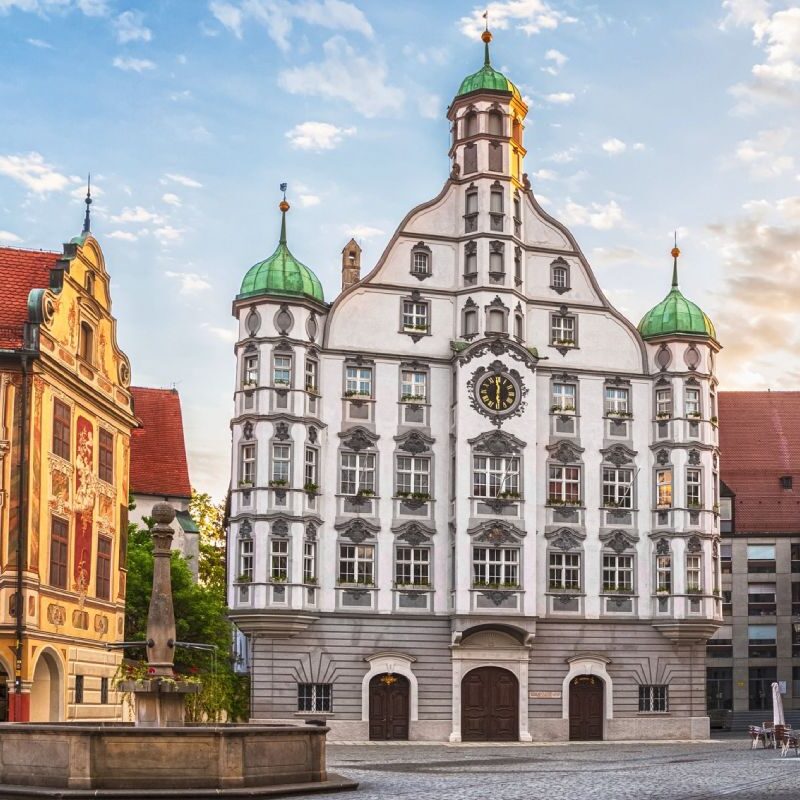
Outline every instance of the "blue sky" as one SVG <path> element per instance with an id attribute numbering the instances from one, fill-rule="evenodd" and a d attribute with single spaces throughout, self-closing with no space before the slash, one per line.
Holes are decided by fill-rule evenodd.
<path id="1" fill-rule="evenodd" d="M 315 269 L 330 300 L 338 292 L 340 251 L 352 234 L 363 244 L 366 270 L 374 263 L 399 221 L 412 206 L 437 194 L 448 172 L 446 108 L 463 77 L 481 66 L 480 19 L 484 6 L 450 0 L 231 0 L 212 2 L 89 0 L 0 0 L 0 244 L 53 250 L 81 229 L 84 176 L 91 169 L 95 190 L 92 227 L 106 254 L 121 345 L 131 358 L 135 385 L 176 386 L 181 391 L 193 484 L 220 497 L 227 484 L 234 363 L 231 301 L 248 266 L 273 252 L 278 232 L 278 184 L 289 182 L 289 242 L 296 256 Z M 519 85 L 531 107 L 526 126 L 526 169 L 544 206 L 570 226 L 613 302 L 635 322 L 668 291 L 672 230 L 679 229 L 682 289 L 712 316 L 725 349 L 720 360 L 722 388 L 793 388 L 800 377 L 800 340 L 795 311 L 800 303 L 800 6 L 777 0 L 673 0 L 588 3 L 577 0 L 505 0 L 489 3 L 493 63 Z"/>

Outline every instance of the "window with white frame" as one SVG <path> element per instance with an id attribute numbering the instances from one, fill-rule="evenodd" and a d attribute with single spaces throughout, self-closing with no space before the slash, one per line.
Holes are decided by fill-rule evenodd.
<path id="1" fill-rule="evenodd" d="M 617 387 L 607 386 L 605 389 L 605 408 L 606 414 L 628 415 L 630 412 L 629 389 Z"/>
<path id="2" fill-rule="evenodd" d="M 686 472 L 686 500 L 688 508 L 700 508 L 702 503 L 701 496 L 701 469 L 688 468 Z"/>
<path id="3" fill-rule="evenodd" d="M 553 314 L 551 317 L 551 344 L 559 346 L 574 346 L 576 343 L 576 320 L 574 316 Z"/>
<path id="4" fill-rule="evenodd" d="M 272 538 L 270 544 L 270 577 L 273 582 L 286 582 L 288 575 L 289 541 L 285 539 Z"/>
<path id="5" fill-rule="evenodd" d="M 657 508 L 663 509 L 672 507 L 673 500 L 672 477 L 672 469 L 660 469 L 656 471 L 656 490 L 657 494 L 656 498 Z"/>
<path id="6" fill-rule="evenodd" d="M 375 493 L 375 454 L 363 453 L 341 452 L 340 492 L 344 495 L 356 495 L 360 493 Z"/>
<path id="7" fill-rule="evenodd" d="M 656 406 L 656 414 L 657 418 L 662 419 L 668 418 L 672 416 L 672 390 L 669 388 L 663 388 L 661 389 L 657 389 L 655 394 Z"/>
<path id="8" fill-rule="evenodd" d="M 315 359 L 307 358 L 305 362 L 305 390 L 314 393 L 319 393 L 318 372 L 318 363 Z"/>
<path id="9" fill-rule="evenodd" d="M 519 457 L 497 457 L 481 455 L 473 455 L 473 497 L 513 497 L 519 495 Z"/>
<path id="10" fill-rule="evenodd" d="M 303 582 L 307 584 L 315 584 L 317 580 L 316 558 L 317 554 L 317 542 L 307 539 L 304 541 L 303 554 Z"/>
<path id="11" fill-rule="evenodd" d="M 242 381 L 244 386 L 257 386 L 259 377 L 259 355 L 256 353 L 245 355 L 243 359 L 243 366 Z"/>
<path id="12" fill-rule="evenodd" d="M 552 385 L 552 400 L 551 411 L 558 413 L 575 413 L 576 409 L 576 405 L 577 385 L 568 383 L 554 382 Z"/>
<path id="13" fill-rule="evenodd" d="M 430 256 L 428 252 L 423 250 L 414 250 L 412 254 L 411 273 L 418 275 L 426 275 L 430 274 Z"/>
<path id="14" fill-rule="evenodd" d="M 396 551 L 395 572 L 395 581 L 397 586 L 430 586 L 430 549 L 425 547 L 398 547 Z"/>
<path id="15" fill-rule="evenodd" d="M 374 585 L 374 545 L 339 544 L 339 564 L 338 579 L 339 583 L 370 585 Z"/>
<path id="16" fill-rule="evenodd" d="M 551 464 L 549 468 L 548 495 L 548 502 L 557 504 L 580 505 L 580 484 L 581 470 L 580 466 L 572 466 Z"/>
<path id="17" fill-rule="evenodd" d="M 633 571 L 634 559 L 632 555 L 605 553 L 603 557 L 603 592 L 612 592 L 629 593 L 633 591 Z"/>
<path id="18" fill-rule="evenodd" d="M 671 554 L 658 554 L 656 557 L 656 591 L 659 593 L 671 593 L 672 589 L 672 563 Z"/>
<path id="19" fill-rule="evenodd" d="M 427 388 L 428 376 L 427 372 L 416 370 L 401 370 L 401 401 L 408 401 L 427 402 Z"/>
<path id="20" fill-rule="evenodd" d="M 255 479 L 256 455 L 256 445 L 253 443 L 242 445 L 240 453 L 240 485 L 249 486 L 254 485 Z"/>
<path id="21" fill-rule="evenodd" d="M 639 712 L 666 712 L 669 710 L 668 705 L 668 685 L 639 685 Z"/>
<path id="22" fill-rule="evenodd" d="M 430 459 L 426 457 L 397 456 L 397 493 L 401 496 L 409 494 L 420 494 L 429 496 L 429 485 Z"/>
<path id="23" fill-rule="evenodd" d="M 702 574 L 702 560 L 700 554 L 686 554 L 686 590 L 690 593 L 700 593 L 702 584 L 701 582 Z"/>
<path id="24" fill-rule="evenodd" d="M 298 683 L 298 703 L 297 707 L 299 712 L 331 712 L 332 708 L 332 684 Z"/>
<path id="25" fill-rule="evenodd" d="M 273 386 L 289 386 L 291 383 L 292 361 L 292 357 L 287 355 L 273 355 Z"/>
<path id="26" fill-rule="evenodd" d="M 243 538 L 239 538 L 238 547 L 238 559 L 239 577 L 244 582 L 248 582 L 252 581 L 254 572 L 254 544 L 252 538 Z"/>
<path id="27" fill-rule="evenodd" d="M 272 448 L 271 483 L 281 486 L 288 485 L 290 476 L 291 458 L 291 445 L 287 444 L 273 444 Z"/>
<path id="28" fill-rule="evenodd" d="M 687 417 L 698 418 L 701 416 L 700 407 L 700 388 L 686 387 L 684 396 L 685 398 L 685 413 Z"/>
<path id="29" fill-rule="evenodd" d="M 354 396 L 363 397 L 372 397 L 372 388 L 373 372 L 371 367 L 366 367 L 346 366 L 345 395 L 348 397 Z"/>
<path id="30" fill-rule="evenodd" d="M 473 585 L 477 587 L 506 588 L 519 588 L 519 549 L 513 548 L 473 547 Z"/>
<path id="31" fill-rule="evenodd" d="M 304 488 L 310 491 L 316 491 L 319 485 L 318 450 L 312 447 L 306 447 L 304 461 Z"/>
<path id="32" fill-rule="evenodd" d="M 572 590 L 579 591 L 581 587 L 581 554 L 553 551 L 549 553 L 548 574 L 548 584 L 550 590 Z"/>
<path id="33" fill-rule="evenodd" d="M 630 509 L 632 505 L 633 469 L 609 467 L 603 466 L 603 503 L 605 507 Z"/>
<path id="34" fill-rule="evenodd" d="M 568 288 L 568 269 L 564 266 L 553 266 L 551 270 L 551 279 L 553 288 L 561 288 L 565 289 Z"/>
<path id="35" fill-rule="evenodd" d="M 428 303 L 423 301 L 409 300 L 402 300 L 402 323 L 404 331 L 413 331 L 426 332 L 429 328 L 429 307 Z"/>

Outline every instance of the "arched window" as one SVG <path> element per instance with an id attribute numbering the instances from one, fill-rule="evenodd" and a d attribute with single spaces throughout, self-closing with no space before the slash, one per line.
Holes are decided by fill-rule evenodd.
<path id="1" fill-rule="evenodd" d="M 489 111 L 488 120 L 488 132 L 492 135 L 503 136 L 503 118 L 501 112 L 495 110 Z"/>
<path id="2" fill-rule="evenodd" d="M 88 270 L 85 277 L 85 289 L 89 295 L 94 296 L 95 280 L 94 274 Z"/>
<path id="3" fill-rule="evenodd" d="M 424 242 L 419 242 L 411 249 L 411 261 L 410 268 L 411 274 L 421 280 L 431 275 L 432 265 L 432 253 L 429 247 L 426 246 Z"/>
<path id="4" fill-rule="evenodd" d="M 94 332 L 91 326 L 86 322 L 81 322 L 80 329 L 80 343 L 79 354 L 82 359 L 90 364 L 93 363 L 94 349 Z"/>
<path id="5" fill-rule="evenodd" d="M 562 294 L 570 289 L 570 282 L 569 263 L 564 259 L 560 257 L 551 263 L 551 286 L 557 293 Z"/>
<path id="6" fill-rule="evenodd" d="M 470 137 L 478 134 L 478 114 L 474 111 L 469 111 L 465 117 L 465 137 Z"/>
<path id="7" fill-rule="evenodd" d="M 515 336 L 518 340 L 522 341 L 524 339 L 523 324 L 523 316 L 519 313 L 515 315 Z"/>
<path id="8" fill-rule="evenodd" d="M 465 309 L 463 319 L 463 334 L 466 336 L 473 336 L 478 333 L 478 313 L 476 309 Z"/>

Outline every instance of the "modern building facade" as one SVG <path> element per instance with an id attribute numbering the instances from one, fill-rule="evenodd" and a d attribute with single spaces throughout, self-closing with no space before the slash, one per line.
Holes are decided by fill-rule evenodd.
<path id="1" fill-rule="evenodd" d="M 229 560 L 231 617 L 250 642 L 254 718 L 325 717 L 335 739 L 497 740 L 703 737 L 709 732 L 704 699 L 704 644 L 722 619 L 719 591 L 718 467 L 714 359 L 719 348 L 712 323 L 678 291 L 676 248 L 672 291 L 636 327 L 610 305 L 572 234 L 539 206 L 523 166 L 526 107 L 516 86 L 489 64 L 489 33 L 485 33 L 485 66 L 464 80 L 449 109 L 451 172 L 438 196 L 407 213 L 372 271 L 360 275 L 361 252 L 352 240 L 342 252 L 342 292 L 326 304 L 319 280 L 288 248 L 285 199 L 278 248 L 246 273 L 232 310 L 239 323 L 234 404 Z"/>
<path id="2" fill-rule="evenodd" d="M 110 280 L 99 244 L 88 230 L 88 213 L 83 233 L 64 246 L 62 253 L 0 248 L 0 573 L 0 661 L 3 718 L 19 721 L 107 720 L 120 718 L 120 705 L 110 684 L 122 655 L 104 646 L 123 639 L 124 625 L 129 439 L 135 420 L 131 406 L 129 361 L 116 342 L 116 322 L 111 312 Z"/>
<path id="3" fill-rule="evenodd" d="M 706 663 L 708 709 L 714 723 L 739 728 L 771 718 L 772 706 L 771 684 L 777 680 L 784 691 L 784 705 L 789 721 L 800 722 L 800 629 L 795 633 L 795 623 L 800 622 L 800 501 L 793 481 L 800 473 L 800 391 L 721 392 L 719 398 L 721 445 L 721 562 L 724 623 L 708 642 Z"/>

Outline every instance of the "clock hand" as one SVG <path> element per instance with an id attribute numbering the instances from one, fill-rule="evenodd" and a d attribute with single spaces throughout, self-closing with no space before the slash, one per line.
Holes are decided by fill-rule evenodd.
<path id="1" fill-rule="evenodd" d="M 496 391 L 496 404 L 499 410 L 500 404 L 500 379 L 498 375 L 495 379 Z"/>

